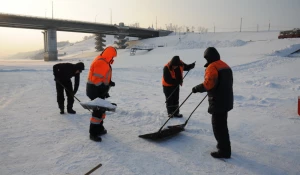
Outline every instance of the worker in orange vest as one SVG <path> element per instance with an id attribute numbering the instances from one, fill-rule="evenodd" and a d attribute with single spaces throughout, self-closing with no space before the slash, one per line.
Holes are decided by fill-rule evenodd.
<path id="1" fill-rule="evenodd" d="M 88 97 L 92 100 L 99 98 L 104 99 L 109 97 L 108 92 L 111 86 L 115 86 L 115 82 L 111 81 L 112 75 L 112 70 L 111 65 L 114 61 L 114 57 L 118 56 L 117 55 L 117 50 L 113 47 L 109 46 L 99 55 L 95 58 L 91 64 L 88 76 L 88 80 L 86 88 L 86 92 Z M 103 125 L 103 121 L 106 115 L 105 110 L 101 109 L 93 109 L 92 116 L 90 120 L 90 127 L 89 131 L 91 140 L 98 142 L 102 141 L 101 135 L 108 133 L 107 132 Z"/>
<path id="2" fill-rule="evenodd" d="M 164 66 L 163 71 L 163 75 L 162 79 L 163 91 L 165 95 L 166 99 L 166 106 L 169 118 L 170 117 L 174 117 L 181 118 L 182 114 L 179 113 L 179 109 L 175 110 L 179 107 L 179 94 L 180 90 L 179 86 L 181 86 L 183 82 L 183 71 L 188 71 L 194 68 L 195 67 L 195 63 L 190 64 L 188 65 L 181 61 L 179 57 L 180 56 L 175 56 Z M 172 116 L 173 112 L 175 114 Z"/>

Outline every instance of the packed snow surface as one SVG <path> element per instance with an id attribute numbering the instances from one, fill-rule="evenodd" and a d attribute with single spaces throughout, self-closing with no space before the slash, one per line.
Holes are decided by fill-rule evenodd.
<path id="1" fill-rule="evenodd" d="M 112 79 L 117 85 L 109 90 L 110 96 L 107 100 L 118 104 L 117 112 L 107 112 L 104 125 L 108 133 L 102 137 L 102 142 L 98 143 L 89 140 L 89 128 L 91 113 L 85 109 L 75 100 L 74 109 L 78 113 L 60 115 L 56 99 L 56 91 L 52 68 L 54 64 L 66 62 L 75 63 L 82 61 L 86 68 L 81 74 L 80 85 L 76 97 L 84 102 L 90 101 L 86 94 L 86 84 L 89 66 L 96 55 L 93 38 L 60 48 L 60 52 L 67 52 L 58 61 L 48 62 L 41 60 L 30 60 L 28 54 L 23 58 L 20 53 L 15 59 L 0 60 L 0 174 L 7 175 L 21 175 L 62 174 L 83 175 L 100 163 L 103 165 L 91 174 L 120 175 L 162 174 L 166 175 L 233 174 L 251 174 L 271 175 L 300 174 L 300 118 L 297 112 L 298 95 L 300 97 L 300 55 L 291 53 L 299 49 L 300 39 L 277 39 L 279 32 L 233 32 L 231 33 L 212 33 L 200 34 L 192 33 L 141 40 L 134 44 L 155 46 L 152 51 L 137 51 L 134 56 L 130 56 L 130 49 L 119 50 L 114 62 Z M 180 104 L 190 94 L 193 87 L 203 82 L 205 60 L 203 56 L 204 50 L 210 46 L 216 47 L 224 61 L 232 67 L 234 78 L 234 109 L 228 113 L 228 124 L 232 149 L 232 158 L 224 161 L 210 157 L 210 151 L 216 151 L 216 143 L 211 124 L 211 115 L 207 113 L 208 101 L 204 101 L 191 117 L 184 131 L 172 138 L 156 142 L 139 138 L 138 135 L 155 132 L 168 120 L 161 82 L 163 67 L 173 56 L 177 55 L 188 65 L 196 60 L 196 66 L 185 78 L 180 90 Z M 197 93 L 190 96 L 180 110 L 184 117 L 171 119 L 166 125 L 183 124 L 194 109 L 206 94 Z"/>

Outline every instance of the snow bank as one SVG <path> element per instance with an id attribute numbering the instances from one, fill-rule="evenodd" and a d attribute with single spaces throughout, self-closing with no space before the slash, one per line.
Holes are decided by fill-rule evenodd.
<path id="1" fill-rule="evenodd" d="M 194 49 L 199 48 L 216 47 L 220 48 L 227 47 L 239 47 L 244 45 L 248 42 L 240 40 L 228 41 L 230 40 L 221 41 L 218 40 L 214 41 L 209 41 L 205 42 L 189 40 L 190 41 L 186 41 L 180 42 L 176 47 L 175 45 L 174 49 Z"/>
<path id="2" fill-rule="evenodd" d="M 271 56 L 279 56 L 283 57 L 288 56 L 293 53 L 300 50 L 300 44 L 291 44 L 293 45 L 288 45 L 288 46 L 282 49 L 276 50 L 269 54 Z"/>

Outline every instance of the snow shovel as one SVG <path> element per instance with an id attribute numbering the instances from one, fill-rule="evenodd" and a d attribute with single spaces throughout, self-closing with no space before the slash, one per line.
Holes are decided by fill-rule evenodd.
<path id="1" fill-rule="evenodd" d="M 163 139 L 169 137 L 170 137 L 179 133 L 184 130 L 182 129 L 184 128 L 176 127 L 169 128 L 163 129 L 163 128 L 166 124 L 174 115 L 177 111 L 185 102 L 192 94 L 192 91 L 188 96 L 181 104 L 172 114 L 168 119 L 158 131 L 159 132 L 152 133 L 141 135 L 138 136 L 145 139 L 156 140 L 158 140 Z"/>
<path id="2" fill-rule="evenodd" d="M 169 129 L 174 128 L 172 129 L 176 128 L 177 130 L 181 130 L 179 129 L 184 130 L 184 128 L 187 124 L 188 121 L 192 115 L 195 111 L 197 109 L 207 96 L 207 94 L 196 107 L 192 112 L 184 124 L 175 125 L 171 126 L 168 126 Z"/>
<path id="3" fill-rule="evenodd" d="M 63 85 L 60 81 L 56 80 L 55 81 L 57 82 L 67 90 L 65 91 L 67 91 L 80 103 L 82 102 L 72 93 L 74 92 L 72 92 Z M 88 110 L 91 112 L 92 112 L 89 108 Z"/>
<path id="4" fill-rule="evenodd" d="M 110 111 L 115 112 L 116 108 L 117 105 L 115 103 L 111 103 L 107 101 L 103 100 L 99 98 L 97 98 L 94 100 L 90 102 L 82 102 L 72 93 L 74 92 L 72 92 L 63 85 L 60 81 L 56 80 L 56 82 L 57 82 L 67 90 L 80 104 L 83 108 L 88 110 L 92 113 L 91 109 L 92 110 L 97 109 L 95 110 L 103 109 L 107 111 Z M 100 104 L 102 104 L 102 106 L 96 105 L 97 103 Z"/>
<path id="5" fill-rule="evenodd" d="M 180 85 L 178 85 L 169 96 L 166 100 L 165 102 L 166 104 L 169 98 L 170 98 Z M 182 78 L 184 79 L 186 77 L 190 70 L 185 74 L 186 75 Z M 197 61 L 193 62 L 196 63 L 196 62 Z M 192 62 L 192 64 L 193 64 L 193 63 Z"/>

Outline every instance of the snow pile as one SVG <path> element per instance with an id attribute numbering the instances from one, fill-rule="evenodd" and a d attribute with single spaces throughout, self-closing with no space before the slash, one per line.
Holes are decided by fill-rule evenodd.
<path id="1" fill-rule="evenodd" d="M 85 174 L 101 162 L 102 166 L 92 174 L 127 175 L 151 175 L 158 174 L 179 175 L 186 174 L 190 175 L 209 174 L 217 175 L 248 174 L 263 175 L 300 174 L 300 118 L 297 112 L 297 101 L 300 94 L 300 58 L 294 57 L 268 56 L 274 50 L 280 50 L 285 47 L 300 44 L 300 39 L 277 39 L 278 32 L 232 32 L 228 33 L 188 34 L 180 40 L 189 43 L 191 47 L 199 42 L 221 44 L 223 42 L 226 47 L 218 48 L 222 59 L 232 67 L 234 79 L 234 108 L 228 114 L 228 125 L 232 149 L 232 158 L 223 162 L 210 156 L 210 151 L 216 151 L 216 145 L 211 122 L 211 115 L 207 113 L 208 101 L 204 100 L 191 117 L 184 131 L 172 138 L 156 142 L 140 139 L 138 135 L 156 132 L 168 120 L 166 126 L 181 124 L 185 122 L 206 93 L 193 93 L 180 109 L 183 118 L 168 118 L 161 80 L 164 66 L 174 55 L 179 55 L 186 64 L 197 61 L 195 68 L 191 70 L 180 87 L 180 104 L 191 93 L 192 87 L 203 82 L 205 69 L 203 66 L 206 62 L 202 55 L 206 48 L 184 49 L 173 49 L 179 42 L 178 35 L 141 40 L 141 43 L 159 45 L 166 43 L 165 47 L 158 47 L 142 55 L 129 56 L 130 49 L 119 49 L 117 58 L 112 66 L 113 72 L 112 80 L 117 83 L 110 91 L 109 100 L 118 104 L 118 111 L 108 113 L 103 125 L 109 133 L 102 136 L 102 143 L 96 143 L 89 139 L 90 113 L 75 100 L 73 108 L 77 113 L 60 115 L 56 97 L 56 91 L 52 68 L 54 64 L 65 62 L 76 63 L 81 60 L 87 67 L 80 75 L 80 84 L 76 97 L 82 101 L 92 103 L 86 95 L 86 84 L 89 67 L 94 57 L 86 53 L 75 55 L 80 50 L 94 50 L 94 40 L 87 40 L 62 49 L 74 57 L 60 57 L 61 61 L 24 60 L 18 61 L 0 60 L 0 170 L 1 174 Z M 243 45 L 237 41 L 253 41 Z M 109 105 L 99 101 L 95 104 Z"/>
<path id="2" fill-rule="evenodd" d="M 282 57 L 289 56 L 291 54 L 300 50 L 300 44 L 291 44 L 293 45 L 288 45 L 288 46 L 282 49 L 276 50 L 269 54 L 271 56 L 278 56 Z"/>
<path id="3" fill-rule="evenodd" d="M 176 49 L 194 49 L 201 48 L 214 47 L 218 48 L 229 47 L 239 47 L 245 45 L 247 42 L 240 40 L 236 40 L 232 41 L 228 40 L 222 41 L 217 40 L 215 41 L 210 41 L 202 42 L 191 40 L 193 41 L 185 41 L 179 42 L 179 44 L 173 48 Z"/>

